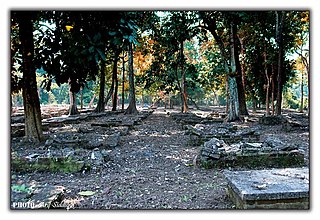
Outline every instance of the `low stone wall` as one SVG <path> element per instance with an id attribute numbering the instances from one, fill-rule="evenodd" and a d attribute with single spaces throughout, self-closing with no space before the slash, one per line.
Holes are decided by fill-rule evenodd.
<path id="1" fill-rule="evenodd" d="M 204 143 L 200 151 L 198 162 L 200 165 L 206 168 L 222 168 L 233 167 L 252 168 L 265 167 L 263 168 L 272 167 L 293 167 L 302 166 L 304 163 L 304 154 L 300 152 L 296 146 L 289 146 L 282 142 L 278 139 L 273 137 L 269 137 L 262 143 L 240 143 L 229 145 L 222 140 L 215 138 L 213 138 Z"/>
<path id="2" fill-rule="evenodd" d="M 39 157 L 35 158 L 12 158 L 11 161 L 11 168 L 13 171 L 20 172 L 31 172 L 38 171 L 43 172 L 47 171 L 52 172 L 59 172 L 70 173 L 79 172 L 83 169 L 85 164 L 84 161 L 79 161 L 71 158 L 61 157 Z"/>

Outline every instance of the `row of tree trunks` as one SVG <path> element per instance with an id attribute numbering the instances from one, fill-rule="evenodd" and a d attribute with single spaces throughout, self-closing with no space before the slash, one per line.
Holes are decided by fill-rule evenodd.
<path id="1" fill-rule="evenodd" d="M 21 10 L 17 15 L 19 26 L 19 36 L 21 44 L 22 63 L 23 81 L 24 84 L 22 93 L 23 97 L 25 120 L 25 135 L 29 140 L 36 141 L 40 141 L 44 138 L 42 129 L 41 116 L 40 103 L 37 91 L 37 87 L 35 67 L 33 59 L 34 59 L 34 54 L 33 31 L 33 26 L 32 19 L 34 15 L 34 12 L 27 11 L 23 12 Z"/>
<path id="2" fill-rule="evenodd" d="M 102 60 L 101 61 L 100 65 L 101 65 L 100 77 L 100 81 L 99 85 L 100 85 L 99 93 L 99 97 L 97 106 L 95 110 L 95 112 L 103 112 L 105 111 L 105 107 L 111 96 L 112 98 L 112 111 L 116 111 L 117 106 L 118 88 L 117 68 L 117 65 L 119 57 L 121 51 L 120 50 L 116 50 L 114 55 L 113 64 L 112 79 L 112 83 L 109 91 L 106 98 L 105 97 L 104 92 L 105 94 L 105 74 L 106 62 Z"/>

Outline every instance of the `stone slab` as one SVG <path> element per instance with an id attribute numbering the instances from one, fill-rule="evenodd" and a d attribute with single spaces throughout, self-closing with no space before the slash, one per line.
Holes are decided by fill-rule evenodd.
<path id="1" fill-rule="evenodd" d="M 224 175 L 228 183 L 228 194 L 234 202 L 237 208 L 248 209 L 309 209 L 309 169 L 305 167 L 301 168 L 291 168 L 277 169 L 261 170 L 239 171 L 233 171 L 225 170 Z"/>
<path id="2" fill-rule="evenodd" d="M 28 157 L 19 157 L 11 158 L 11 169 L 16 172 L 33 172 L 37 171 L 42 172 L 58 172 L 71 173 L 80 172 L 84 166 L 84 161 L 80 161 L 67 157 L 41 157 L 40 155 L 34 154 L 35 155 L 31 155 Z"/>

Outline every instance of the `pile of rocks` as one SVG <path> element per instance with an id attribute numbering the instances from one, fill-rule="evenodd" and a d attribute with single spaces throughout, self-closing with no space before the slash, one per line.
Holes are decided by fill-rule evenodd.
<path id="1" fill-rule="evenodd" d="M 211 115 L 213 114 L 206 115 L 190 113 L 170 113 L 170 115 L 173 119 L 174 120 L 184 125 L 188 125 L 205 124 L 216 123 L 220 123 L 224 122 L 224 119 L 221 117 L 216 117 L 216 115 Z"/>
<path id="2" fill-rule="evenodd" d="M 259 123 L 265 125 L 276 125 L 281 124 L 286 122 L 286 118 L 282 115 L 267 115 L 269 116 L 264 116 L 259 118 Z"/>
<path id="3" fill-rule="evenodd" d="M 170 113 L 170 115 L 173 119 L 174 120 L 180 123 L 185 124 L 189 124 L 193 125 L 199 123 L 201 123 L 204 118 L 200 117 L 202 116 L 197 116 L 196 114 L 190 113 Z"/>
<path id="4" fill-rule="evenodd" d="M 66 172 L 71 173 L 96 169 L 106 165 L 107 161 L 111 161 L 110 152 L 119 145 L 121 136 L 127 135 L 131 125 L 138 124 L 152 113 L 152 111 L 145 111 L 135 115 L 128 116 L 113 113 L 112 117 L 101 117 L 99 116 L 107 114 L 105 113 L 93 116 L 88 116 L 63 117 L 48 119 L 47 122 L 58 125 L 51 128 L 46 137 L 46 141 L 38 144 L 36 152 L 35 149 L 15 150 L 11 158 L 12 170 L 19 172 L 32 172 L 36 171 L 55 172 Z M 88 118 L 92 119 L 92 123 L 77 123 Z M 19 144 L 23 145 L 22 139 Z M 100 118 L 95 119 L 95 116 Z"/>
<path id="5" fill-rule="evenodd" d="M 244 143 L 240 142 L 229 145 L 222 140 L 216 138 L 212 138 L 208 141 L 204 143 L 201 149 L 198 162 L 203 166 L 207 168 L 218 167 L 224 168 L 231 166 L 254 168 L 259 167 L 288 167 L 302 165 L 304 162 L 304 157 L 303 153 L 299 151 L 298 147 L 289 145 L 283 142 L 278 137 L 268 137 L 264 142 L 252 143 L 248 142 Z"/>
<path id="6" fill-rule="evenodd" d="M 193 126 L 189 125 L 185 125 L 186 134 L 189 134 L 193 145 L 200 145 L 205 142 L 213 138 L 217 138 L 222 140 L 229 144 L 240 142 L 256 142 L 260 140 L 260 133 L 258 128 L 254 127 L 239 129 L 237 126 L 229 124 L 222 124 L 218 126 L 210 124 L 197 124 Z"/>

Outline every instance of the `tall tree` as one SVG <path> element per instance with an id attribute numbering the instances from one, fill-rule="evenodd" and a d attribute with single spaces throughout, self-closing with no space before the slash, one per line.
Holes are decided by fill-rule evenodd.
<path id="1" fill-rule="evenodd" d="M 126 110 L 125 113 L 126 114 L 134 114 L 138 112 L 138 111 L 136 107 L 135 87 L 134 83 L 134 79 L 133 62 L 133 44 L 131 41 L 129 44 L 128 51 L 128 55 L 129 59 L 128 66 L 129 86 L 129 105 Z"/>
<path id="2" fill-rule="evenodd" d="M 228 121 L 233 121 L 238 120 L 240 116 L 239 107 L 238 90 L 238 86 L 236 78 L 237 73 L 236 60 L 236 56 L 238 56 L 236 51 L 235 38 L 236 25 L 232 19 L 230 22 L 230 63 L 231 71 L 228 75 L 229 98 L 229 104 Z"/>
<path id="3" fill-rule="evenodd" d="M 281 115 L 282 109 L 282 98 L 283 80 L 283 55 L 284 57 L 283 50 L 283 28 L 285 20 L 285 12 L 283 11 L 276 11 L 276 40 L 278 48 L 278 57 L 277 76 L 277 95 L 276 102 L 277 100 L 276 111 L 276 115 Z"/>
<path id="4" fill-rule="evenodd" d="M 19 26 L 19 36 L 21 44 L 22 63 L 23 81 L 23 101 L 24 105 L 25 125 L 25 136 L 29 139 L 36 141 L 41 141 L 43 138 L 42 126 L 41 121 L 41 115 L 40 104 L 37 89 L 36 75 L 35 71 L 34 58 L 33 25 L 33 19 L 35 19 L 35 12 L 29 11 L 18 11 L 11 14 L 12 18 L 16 20 Z"/>
<path id="5" fill-rule="evenodd" d="M 118 78 L 117 74 L 118 66 L 119 54 L 120 56 L 121 50 L 119 49 L 114 52 L 113 68 L 112 80 L 114 85 L 113 93 L 112 98 L 113 96 L 112 103 L 112 111 L 116 111 L 118 98 Z"/>
<path id="6" fill-rule="evenodd" d="M 227 79 L 227 94 L 228 100 L 227 105 L 228 121 L 232 121 L 239 120 L 240 115 L 238 86 L 243 86 L 241 76 L 237 76 L 241 72 L 240 65 L 236 64 L 239 55 L 236 43 L 238 16 L 236 13 L 232 12 L 218 13 L 220 12 L 201 12 L 200 15 L 206 25 L 201 27 L 203 27 L 210 31 L 219 47 L 223 61 L 224 61 L 225 71 Z M 224 30 L 227 26 L 229 37 L 224 40 L 231 42 L 229 44 L 229 48 L 226 48 L 226 44 L 223 39 L 220 35 L 226 34 L 222 31 L 220 27 L 220 31 L 217 25 L 218 21 L 218 17 L 224 24 Z M 245 97 L 241 97 L 242 102 L 240 103 L 245 104 Z M 246 106 L 240 109 L 246 110 Z M 244 95 L 244 88 L 242 94 L 240 95 Z M 236 76 L 238 79 L 238 84 Z"/>
<path id="7" fill-rule="evenodd" d="M 133 65 L 133 57 L 134 55 L 133 50 L 133 46 L 139 44 L 138 39 L 140 34 L 149 28 L 149 26 L 152 26 L 153 16 L 153 12 L 142 11 L 138 12 L 128 12 L 122 21 L 124 29 L 123 32 L 123 37 L 125 40 L 125 44 L 128 45 L 128 66 L 129 88 L 129 105 L 125 111 L 125 114 L 134 114 L 138 112 L 136 105 L 135 88 L 134 72 Z"/>
<path id="8" fill-rule="evenodd" d="M 105 86 L 106 68 L 106 63 L 103 59 L 100 64 L 100 75 L 99 90 L 99 94 L 98 103 L 94 111 L 97 112 L 104 112 L 105 108 L 105 99 L 104 94 L 105 90 Z"/>

